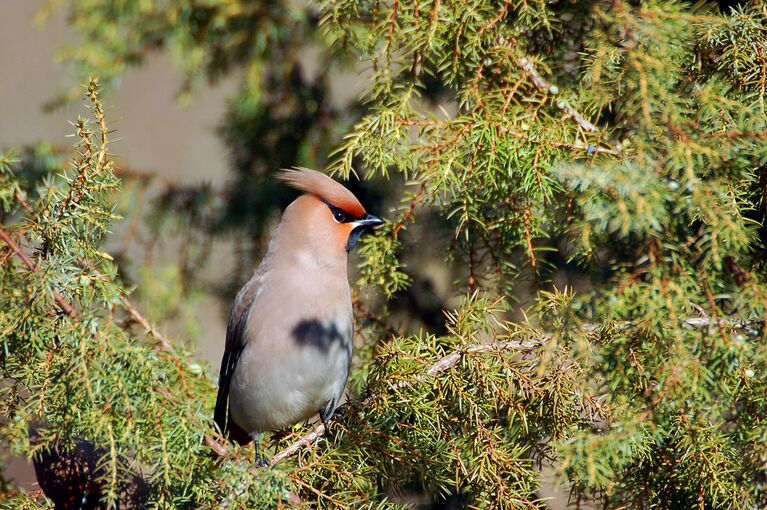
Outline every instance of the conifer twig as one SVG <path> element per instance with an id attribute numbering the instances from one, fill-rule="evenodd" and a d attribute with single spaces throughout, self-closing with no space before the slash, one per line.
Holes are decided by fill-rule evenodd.
<path id="1" fill-rule="evenodd" d="M 145 318 L 141 314 L 128 298 L 124 294 L 120 293 L 120 301 L 123 307 L 133 320 L 140 325 L 153 337 L 158 341 L 162 349 L 167 350 L 172 350 L 172 343 L 161 333 Z"/>
<path id="2" fill-rule="evenodd" d="M 161 333 L 144 317 L 127 297 L 121 293 L 120 296 L 120 302 L 133 321 L 140 325 L 152 336 L 158 341 L 164 350 L 172 350 L 172 343 Z M 14 255 L 22 261 L 29 271 L 38 272 L 39 268 L 20 247 L 16 244 L 7 232 L 0 226 L 0 237 L 11 250 Z M 79 315 L 76 310 L 67 299 L 63 297 L 60 293 L 54 291 L 53 296 L 56 303 L 61 310 L 71 317 L 75 318 Z M 97 270 L 96 272 L 99 276 L 103 276 Z"/>
<path id="3" fill-rule="evenodd" d="M 140 325 L 152 336 L 158 341 L 164 350 L 172 350 L 172 343 L 150 323 L 138 310 L 125 294 L 120 292 L 120 302 L 132 320 Z M 12 251 L 20 258 L 31 271 L 38 271 L 37 267 L 28 257 L 11 239 L 5 231 L 0 228 L 0 237 L 10 246 Z M 72 316 L 76 315 L 76 311 L 71 306 L 60 294 L 54 292 L 54 297 L 59 305 L 68 315 Z M 27 199 L 17 190 L 15 194 L 16 201 L 29 213 L 33 213 L 33 208 Z M 97 270 L 94 270 L 97 276 L 101 277 L 105 276 Z M 67 311 L 67 306 L 71 311 Z"/>
<path id="4" fill-rule="evenodd" d="M 517 63 L 523 70 L 529 74 L 533 83 L 541 92 L 548 93 L 552 92 L 555 86 L 543 79 L 529 60 L 524 57 L 517 58 Z M 561 109 L 567 116 L 573 118 L 584 130 L 595 133 L 599 132 L 599 129 L 576 110 L 565 100 L 557 102 L 557 107 Z"/>
<path id="5" fill-rule="evenodd" d="M 167 351 L 173 349 L 173 344 L 148 321 L 138 310 L 126 295 L 120 292 L 120 303 L 133 321 L 142 327 L 159 342 L 161 347 Z M 12 251 L 19 256 L 30 271 L 37 271 L 35 264 L 29 258 L 10 238 L 5 232 L 1 232 L 0 236 L 10 246 Z M 27 213 L 32 214 L 33 210 L 32 205 L 23 194 L 16 190 L 14 196 L 19 204 Z M 65 305 L 71 307 L 67 301 L 59 294 L 55 292 L 54 297 L 59 305 L 66 312 Z M 101 277 L 105 276 L 100 271 L 94 270 L 97 276 Z M 62 299 L 61 303 L 56 296 Z M 68 316 L 73 313 L 67 312 Z"/>
<path id="6" fill-rule="evenodd" d="M 18 257 L 30 271 L 37 272 L 39 268 L 29 257 L 13 240 L 7 232 L 0 226 L 0 237 L 8 246 L 16 257 Z M 74 307 L 59 293 L 54 291 L 53 294 L 54 300 L 60 309 L 65 313 L 71 317 L 76 318 L 78 314 Z"/>

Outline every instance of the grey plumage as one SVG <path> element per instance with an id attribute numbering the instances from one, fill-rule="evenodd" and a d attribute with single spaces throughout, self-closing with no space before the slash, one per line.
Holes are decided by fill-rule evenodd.
<path id="1" fill-rule="evenodd" d="M 325 175 L 305 169 L 286 174 L 286 180 L 310 193 L 298 198 L 286 209 L 270 243 L 266 254 L 254 275 L 238 294 L 230 311 L 224 355 L 222 359 L 215 419 L 220 429 L 236 442 L 245 443 L 262 432 L 277 430 L 307 419 L 319 413 L 323 420 L 330 419 L 342 398 L 353 352 L 353 315 L 347 273 L 347 250 L 359 236 L 360 231 L 382 223 L 380 219 L 367 214 L 351 192 Z"/>

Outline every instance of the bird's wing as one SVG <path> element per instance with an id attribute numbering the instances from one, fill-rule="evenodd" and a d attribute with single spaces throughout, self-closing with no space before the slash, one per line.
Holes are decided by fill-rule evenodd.
<path id="1" fill-rule="evenodd" d="M 338 392 L 333 399 L 329 400 L 323 408 L 319 410 L 320 418 L 323 424 L 327 427 L 329 420 L 332 419 L 343 397 L 351 365 L 354 346 L 354 322 L 352 314 L 350 310 L 348 337 L 344 334 L 342 340 L 346 347 L 347 354 L 345 371 L 343 377 L 343 385 L 341 385 Z"/>
<path id="2" fill-rule="evenodd" d="M 260 284 L 259 279 L 254 276 L 239 292 L 231 308 L 228 321 L 225 348 L 220 369 L 217 398 L 214 415 L 214 419 L 221 432 L 228 435 L 239 442 L 247 442 L 249 439 L 248 435 L 228 419 L 228 401 L 230 384 L 240 356 L 247 341 L 243 334 L 245 330 L 249 313 Z"/>

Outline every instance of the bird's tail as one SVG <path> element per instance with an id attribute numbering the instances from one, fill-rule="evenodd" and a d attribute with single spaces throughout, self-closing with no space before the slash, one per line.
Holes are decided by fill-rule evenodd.
<path id="1" fill-rule="evenodd" d="M 218 391 L 214 414 L 214 420 L 219 429 L 222 434 L 226 433 L 228 402 L 229 391 L 233 369 L 232 369 L 236 362 L 234 358 L 238 357 L 239 352 L 224 352 L 224 354 L 221 365 L 218 386 Z"/>
<path id="2" fill-rule="evenodd" d="M 229 392 L 232 376 L 238 359 L 241 353 L 240 349 L 224 353 L 220 370 L 217 399 L 214 412 L 214 420 L 221 434 L 242 445 L 249 443 L 251 439 L 247 432 L 233 422 L 228 408 Z"/>

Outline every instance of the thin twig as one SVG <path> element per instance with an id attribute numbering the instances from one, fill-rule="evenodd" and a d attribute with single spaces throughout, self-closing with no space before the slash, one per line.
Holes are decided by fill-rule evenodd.
<path id="1" fill-rule="evenodd" d="M 740 319 L 729 319 L 706 317 L 681 318 L 681 323 L 693 328 L 703 328 L 714 324 L 717 328 L 722 327 L 730 327 L 744 329 L 748 329 L 756 326 L 760 326 L 764 323 L 758 320 L 748 321 L 744 321 Z M 597 331 L 602 326 L 597 323 L 583 323 L 579 328 L 586 333 L 592 333 Z M 620 331 L 627 329 L 634 323 L 631 321 L 621 321 L 610 325 Z"/>
<path id="2" fill-rule="evenodd" d="M 39 268 L 17 244 L 13 240 L 7 232 L 0 226 L 0 237 L 9 247 L 15 256 L 19 258 L 29 270 L 35 272 L 39 271 Z M 78 314 L 74 307 L 60 294 L 54 291 L 53 296 L 56 303 L 61 310 L 72 318 L 76 318 Z"/>
<path id="3" fill-rule="evenodd" d="M 18 188 L 14 192 L 14 196 L 16 200 L 25 210 L 29 214 L 33 214 L 33 209 L 30 203 Z"/>
<path id="4" fill-rule="evenodd" d="M 507 15 L 508 11 L 509 4 L 509 0 L 506 0 L 498 14 L 485 25 L 482 27 L 478 33 L 478 35 L 482 35 L 486 31 L 492 28 L 497 24 Z"/>
<path id="5" fill-rule="evenodd" d="M 558 142 L 549 142 L 551 146 L 561 148 L 566 148 L 572 150 L 584 150 L 591 153 L 602 153 L 614 155 L 618 155 L 621 153 L 615 149 L 601 147 L 592 145 L 574 144 L 570 144 Z"/>
<path id="6" fill-rule="evenodd" d="M 290 445 L 273 456 L 270 461 L 270 465 L 273 466 L 296 453 L 303 448 L 309 446 L 326 433 L 326 429 L 324 424 L 320 423 L 310 432 L 306 434 Z"/>
<path id="7" fill-rule="evenodd" d="M 584 151 L 592 153 L 619 155 L 621 150 L 607 147 L 603 147 L 591 144 L 580 144 L 555 141 L 546 141 L 552 147 L 567 149 L 577 151 Z M 428 119 L 419 119 L 415 120 L 409 119 L 396 119 L 395 124 L 402 126 L 415 126 L 419 127 L 432 126 L 442 126 L 448 124 L 450 120 Z M 497 123 L 495 125 L 501 133 L 510 135 L 519 139 L 529 140 L 530 136 L 524 133 L 512 130 L 505 126 Z M 471 124 L 466 123 L 467 127 Z"/>
<path id="8" fill-rule="evenodd" d="M 529 60 L 523 57 L 517 58 L 517 64 L 525 71 L 529 74 L 534 85 L 542 92 L 547 94 L 552 92 L 555 86 L 543 79 Z M 561 109 L 567 116 L 572 118 L 586 131 L 597 133 L 599 129 L 576 110 L 565 100 L 557 102 L 557 107 Z"/>
<path id="9" fill-rule="evenodd" d="M 388 334 L 392 336 L 396 336 L 400 333 L 395 328 L 379 317 L 374 314 L 364 306 L 360 300 L 354 297 L 353 302 L 353 306 L 355 310 L 355 316 L 369 320 L 385 331 Z"/>
<path id="10" fill-rule="evenodd" d="M 146 319 L 145 319 L 131 302 L 124 294 L 120 294 L 120 301 L 126 311 L 134 321 L 143 327 L 146 331 L 148 333 L 158 341 L 163 350 L 172 350 L 172 343 L 163 335 Z"/>
<path id="11" fill-rule="evenodd" d="M 411 219 L 418 205 L 424 196 L 426 181 L 422 181 L 418 192 L 411 201 L 408 208 L 400 221 L 396 224 L 392 230 L 392 236 L 396 239 L 399 233 Z"/>
<path id="12" fill-rule="evenodd" d="M 530 258 L 531 269 L 537 284 L 538 278 L 537 261 L 533 244 L 531 228 L 531 221 L 530 216 L 531 212 L 527 204 L 524 209 L 523 216 L 528 253 Z"/>

